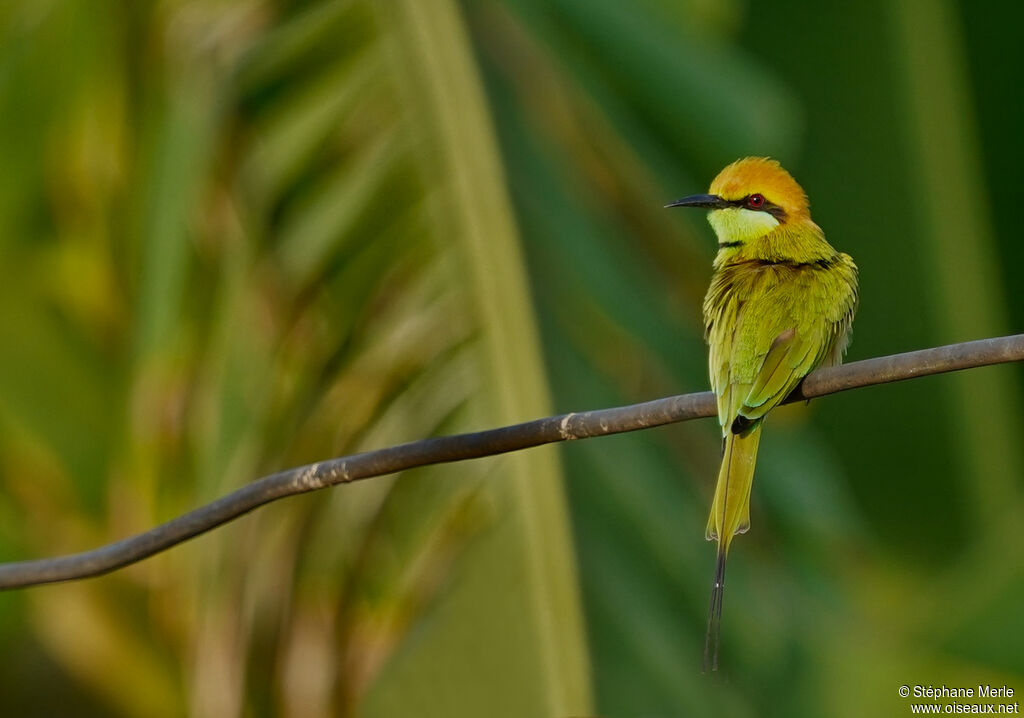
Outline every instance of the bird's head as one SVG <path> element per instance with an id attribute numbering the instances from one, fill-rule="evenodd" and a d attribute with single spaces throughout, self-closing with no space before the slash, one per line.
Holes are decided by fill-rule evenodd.
<path id="1" fill-rule="evenodd" d="M 810 218 L 807 197 L 802 188 L 776 160 L 759 157 L 748 157 L 736 161 L 724 168 L 712 182 L 708 194 L 690 196 L 670 203 L 666 207 L 697 207 L 709 209 L 709 221 L 716 233 L 720 247 L 737 247 L 764 236 L 783 224 Z"/>

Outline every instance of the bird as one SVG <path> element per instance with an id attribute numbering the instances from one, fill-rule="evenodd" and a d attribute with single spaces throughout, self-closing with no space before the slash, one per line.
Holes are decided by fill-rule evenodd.
<path id="1" fill-rule="evenodd" d="M 705 640 L 703 670 L 717 671 L 726 561 L 733 537 L 750 529 L 750 494 L 762 427 L 768 413 L 785 399 L 815 367 L 839 365 L 847 348 L 858 301 L 858 269 L 850 255 L 835 250 L 811 217 L 808 198 L 801 186 L 774 158 L 747 156 L 728 165 L 712 181 L 708 194 L 689 195 L 664 206 L 706 209 L 718 243 L 711 281 L 703 303 L 705 338 L 709 347 L 709 372 L 722 434 L 722 459 L 705 534 L 707 540 L 718 542 Z"/>

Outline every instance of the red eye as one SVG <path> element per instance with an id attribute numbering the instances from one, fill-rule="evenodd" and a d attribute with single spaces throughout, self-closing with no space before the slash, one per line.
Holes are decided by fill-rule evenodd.
<path id="1" fill-rule="evenodd" d="M 765 203 L 765 198 L 760 194 L 753 194 L 748 197 L 746 202 L 747 206 L 753 209 L 758 209 L 762 207 Z"/>

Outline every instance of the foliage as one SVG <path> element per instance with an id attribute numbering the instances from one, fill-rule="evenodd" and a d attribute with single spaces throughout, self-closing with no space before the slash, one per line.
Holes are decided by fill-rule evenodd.
<path id="1" fill-rule="evenodd" d="M 817 221 L 862 267 L 862 301 L 851 355 L 856 358 L 1009 332 L 1024 315 L 1011 284 L 1020 256 L 1009 158 L 1021 155 L 1004 87 L 1017 79 L 987 37 L 1016 48 L 1015 25 L 941 1 L 925 16 L 911 2 L 821 5 L 661 0 L 429 0 L 151 0 L 129 3 L 21 0 L 0 5 L 0 540 L 2 560 L 75 551 L 132 533 L 279 467 L 427 436 L 707 388 L 699 311 L 713 250 L 701 218 L 661 210 L 666 200 L 703 189 L 722 164 L 746 153 L 778 156 L 810 192 Z M 701 537 L 719 450 L 714 426 L 696 423 L 487 460 L 422 470 L 272 505 L 220 531 L 108 578 L 0 596 L 1 687 L 6 711 L 22 715 L 584 715 L 625 716 L 886 715 L 907 710 L 895 691 L 901 684 L 1024 686 L 1018 604 L 1021 562 L 1021 371 L 1003 367 L 853 392 L 773 414 L 762 443 L 750 534 L 735 542 L 724 615 L 723 681 L 698 673 L 713 554 Z"/>
<path id="2" fill-rule="evenodd" d="M 828 237 L 862 266 L 862 301 L 850 356 L 857 358 L 1011 332 L 987 208 L 971 121 L 972 102 L 955 7 L 941 3 L 925 17 L 913 3 L 808 8 L 799 2 L 743 7 L 731 4 L 511 0 L 506 3 L 466 4 L 497 119 L 527 253 L 557 410 L 573 410 L 707 388 L 698 307 L 710 273 L 711 235 L 700 220 L 659 209 L 667 200 L 703 189 L 720 166 L 743 154 L 774 154 L 804 183 Z M 1024 670 L 1012 647 L 1018 621 L 1011 605 L 1022 578 L 1015 551 L 1024 544 L 1018 517 L 1021 504 L 1020 369 L 1004 367 L 848 394 L 778 412 L 767 424 L 754 490 L 753 529 L 736 542 L 725 602 L 725 684 L 698 674 L 713 553 L 701 540 L 719 443 L 712 426 L 685 426 L 566 447 L 565 452 L 599 707 L 606 715 L 888 715 L 908 709 L 895 691 L 904 682 L 1013 685 Z M 977 76 L 1009 69 L 990 63 Z"/>
<path id="3" fill-rule="evenodd" d="M 8 88 L 5 118 L 31 117 L 40 134 L 5 132 L 25 144 L 8 207 L 4 266 L 9 294 L 0 364 L 4 378 L 6 556 L 59 553 L 133 532 L 276 468 L 429 435 L 542 416 L 549 408 L 515 232 L 475 71 L 456 8 L 437 2 L 428 17 L 416 3 L 330 2 L 291 7 L 195 1 L 92 13 L 83 3 L 25 4 L 9 14 L 6 46 L 22 87 Z M 556 455 L 549 451 L 517 455 L 498 463 L 427 469 L 271 508 L 193 544 L 110 578 L 26 594 L 10 609 L 10 640 L 37 641 L 49 660 L 106 706 L 131 715 L 278 713 L 289 715 L 533 715 L 588 709 L 586 658 Z M 46 91 L 55 70 L 63 87 L 59 102 Z M 21 688 L 24 704 L 42 690 L 38 683 Z M 41 61 L 49 55 L 65 58 L 56 69 Z"/>

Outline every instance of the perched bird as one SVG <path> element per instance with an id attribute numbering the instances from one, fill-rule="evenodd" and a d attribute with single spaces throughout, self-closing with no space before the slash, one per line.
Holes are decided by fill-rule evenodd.
<path id="1" fill-rule="evenodd" d="M 747 157 L 725 167 L 713 181 L 708 194 L 685 197 L 665 206 L 706 208 L 719 246 L 703 308 L 711 385 L 717 397 L 718 416 L 723 436 L 722 460 L 705 537 L 717 542 L 717 558 L 710 604 L 704 656 L 704 670 L 717 670 L 725 565 L 733 535 L 748 531 L 750 493 L 762 424 L 768 412 L 781 403 L 807 374 L 817 367 L 839 364 L 846 349 L 858 297 L 857 267 L 849 255 L 834 250 L 810 216 L 808 200 L 802 188 L 779 163 L 769 158 Z"/>

